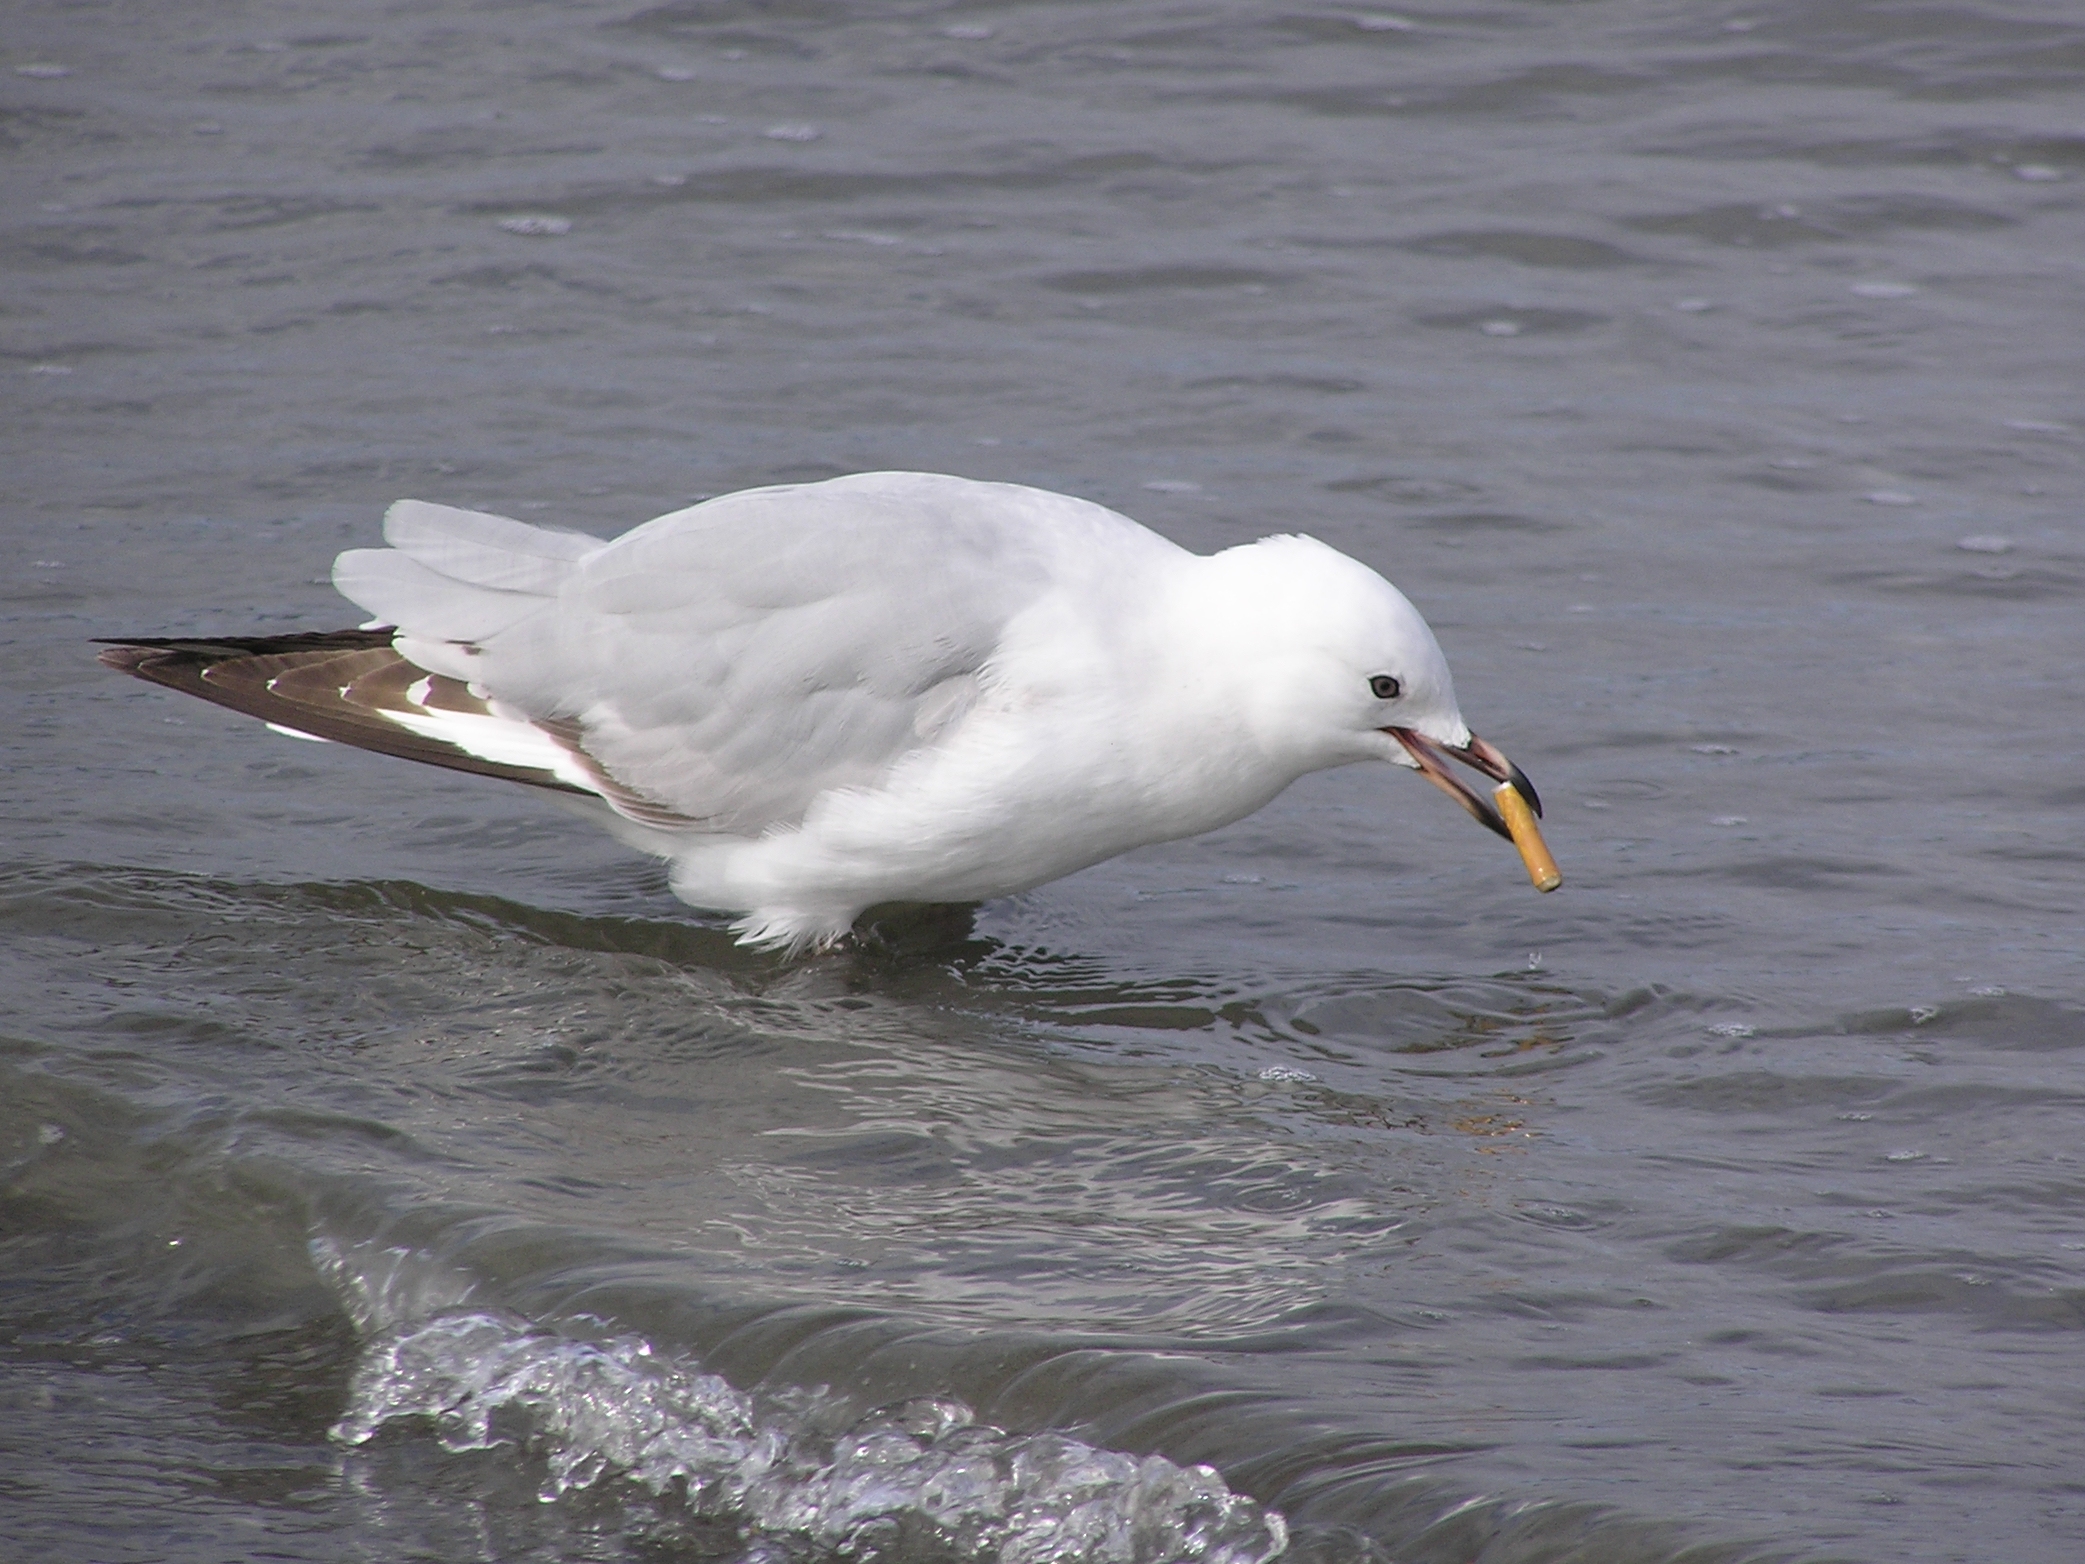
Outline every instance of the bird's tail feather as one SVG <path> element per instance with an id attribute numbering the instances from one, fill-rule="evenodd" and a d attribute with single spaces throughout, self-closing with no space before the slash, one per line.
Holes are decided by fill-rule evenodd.
<path id="1" fill-rule="evenodd" d="M 349 550 L 337 557 L 332 575 L 338 590 L 381 622 L 398 626 L 400 650 L 429 670 L 467 681 L 475 675 L 472 661 L 476 647 L 548 606 L 581 558 L 600 546 L 599 540 L 581 534 L 531 526 L 511 519 L 406 499 L 390 507 L 384 531 L 390 548 Z"/>

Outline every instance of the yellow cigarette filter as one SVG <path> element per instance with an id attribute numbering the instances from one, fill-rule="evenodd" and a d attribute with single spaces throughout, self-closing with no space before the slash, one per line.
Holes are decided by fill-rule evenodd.
<path id="1" fill-rule="evenodd" d="M 1510 833 L 1535 888 L 1543 894 L 1554 890 L 1562 883 L 1561 873 L 1543 838 L 1533 811 L 1519 791 L 1509 782 L 1500 785 L 1494 792 L 1494 802 Z"/>

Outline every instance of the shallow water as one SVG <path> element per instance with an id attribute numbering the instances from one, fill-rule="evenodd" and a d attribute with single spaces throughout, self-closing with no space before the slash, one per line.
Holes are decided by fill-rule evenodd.
<path id="1" fill-rule="evenodd" d="M 2085 1551 L 2079 1355 L 2085 1324 L 2085 972 L 2078 823 L 2085 644 L 2078 355 L 2085 24 L 2064 3 L 1484 4 L 1377 9 L 1207 3 L 173 4 L 27 7 L 14 19 L 0 102 L 12 164 L 0 346 L 9 400 L 4 670 L 12 826 L 1 865 L 0 1493 L 13 1546 L 57 1559 L 1117 1559 L 1506 1560 L 2072 1560 Z M 1196 548 L 1305 529 L 1383 568 L 1438 627 L 1470 717 L 1542 786 L 1566 888 L 1538 899 L 1505 849 L 1404 774 L 1313 777 L 1252 820 L 957 917 L 896 922 L 842 953 L 791 963 L 739 952 L 644 863 L 517 792 L 271 735 L 95 667 L 88 637 L 344 625 L 324 572 L 402 494 L 612 532 L 704 493 L 887 466 L 1032 482 L 1112 503 Z"/>

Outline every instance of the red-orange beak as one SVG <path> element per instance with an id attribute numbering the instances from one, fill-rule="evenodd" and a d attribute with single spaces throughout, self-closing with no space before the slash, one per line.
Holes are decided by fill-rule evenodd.
<path id="1" fill-rule="evenodd" d="M 1473 736 L 1465 747 L 1441 746 L 1411 728 L 1391 727 L 1384 730 L 1397 738 L 1429 781 L 1438 786 L 1483 825 L 1515 844 L 1537 890 L 1548 892 L 1561 884 L 1561 875 L 1536 823 L 1542 808 L 1538 794 L 1526 777 L 1496 746 Z M 1499 783 L 1489 799 L 1482 796 L 1447 768 L 1450 755 Z"/>

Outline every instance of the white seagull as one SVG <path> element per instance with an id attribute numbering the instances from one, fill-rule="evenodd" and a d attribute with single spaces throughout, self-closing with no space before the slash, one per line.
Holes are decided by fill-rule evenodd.
<path id="1" fill-rule="evenodd" d="M 886 471 L 733 493 L 660 517 L 613 540 L 407 499 L 387 512 L 384 548 L 343 552 L 332 573 L 339 590 L 375 618 L 360 630 L 266 637 L 124 639 L 100 655 L 110 666 L 261 718 L 278 730 L 530 784 L 588 813 L 626 843 L 669 860 L 672 889 L 691 905 L 732 914 L 742 943 L 791 949 L 833 944 L 877 904 L 974 902 L 1031 888 L 1138 846 L 1212 830 L 1255 811 L 1308 772 L 1368 760 L 1416 768 L 1518 848 L 1538 889 L 1559 881 L 1533 820 L 1541 805 L 1522 773 L 1465 725 L 1437 639 L 1403 594 L 1372 570 L 1310 537 L 1284 534 L 1200 557 L 1101 505 L 1029 487 Z M 1450 773 L 1450 755 L 1499 784 L 1488 800 Z"/>

